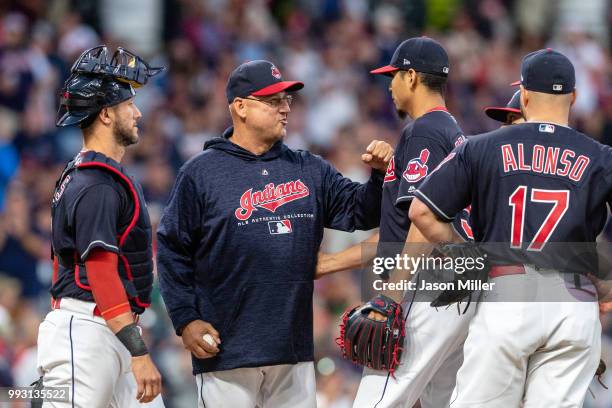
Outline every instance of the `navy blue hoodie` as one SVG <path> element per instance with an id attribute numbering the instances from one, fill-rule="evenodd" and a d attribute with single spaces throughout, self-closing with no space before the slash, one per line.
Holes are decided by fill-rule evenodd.
<path id="1" fill-rule="evenodd" d="M 203 152 L 190 159 L 181 169 L 158 228 L 158 270 L 161 293 L 177 333 L 189 322 L 198 319 L 210 322 L 219 332 L 222 343 L 218 355 L 208 359 L 193 358 L 193 374 L 237 368 L 296 363 L 313 360 L 312 313 L 313 282 L 319 248 L 325 227 L 347 231 L 371 229 L 379 225 L 383 175 L 373 170 L 371 179 L 365 184 L 356 183 L 344 177 L 325 160 L 306 151 L 293 151 L 279 141 L 268 152 L 258 156 L 228 141 L 233 131 L 230 127 L 222 137 L 206 142 Z"/>

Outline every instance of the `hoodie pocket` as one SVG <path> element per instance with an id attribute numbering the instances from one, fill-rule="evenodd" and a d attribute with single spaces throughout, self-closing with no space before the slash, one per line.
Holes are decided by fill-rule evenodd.
<path id="1" fill-rule="evenodd" d="M 242 289 L 237 305 L 231 318 L 224 327 L 222 335 L 223 348 L 227 354 L 259 353 L 260 356 L 276 356 L 284 360 L 298 360 L 312 348 L 312 303 L 313 281 L 299 281 L 297 282 L 277 282 L 250 284 Z"/>

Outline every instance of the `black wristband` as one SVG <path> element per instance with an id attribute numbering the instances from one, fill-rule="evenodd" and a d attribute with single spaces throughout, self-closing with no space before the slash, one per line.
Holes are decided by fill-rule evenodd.
<path id="1" fill-rule="evenodd" d="M 118 332 L 116 334 L 117 337 L 121 342 L 128 350 L 133 357 L 140 356 L 148 354 L 148 350 L 141 336 L 139 329 L 135 323 L 131 323 L 124 327 Z"/>

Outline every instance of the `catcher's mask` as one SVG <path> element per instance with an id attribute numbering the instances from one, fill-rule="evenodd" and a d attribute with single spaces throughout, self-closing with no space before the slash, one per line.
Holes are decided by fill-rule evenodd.
<path id="1" fill-rule="evenodd" d="M 79 124 L 83 128 L 103 108 L 113 106 L 131 98 L 135 95 L 134 89 L 145 85 L 149 79 L 163 71 L 163 67 L 152 68 L 140 57 L 120 47 L 115 52 L 109 60 L 109 51 L 106 46 L 102 45 L 84 51 L 72 66 L 70 76 L 65 82 L 60 94 L 60 106 L 56 125 L 61 127 Z"/>

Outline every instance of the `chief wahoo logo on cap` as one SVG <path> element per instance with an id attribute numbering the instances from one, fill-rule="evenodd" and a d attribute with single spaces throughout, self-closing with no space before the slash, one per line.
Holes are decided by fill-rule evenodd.
<path id="1" fill-rule="evenodd" d="M 271 70 L 272 76 L 273 76 L 278 79 L 281 79 L 281 73 L 279 69 L 274 65 L 271 66 Z"/>

